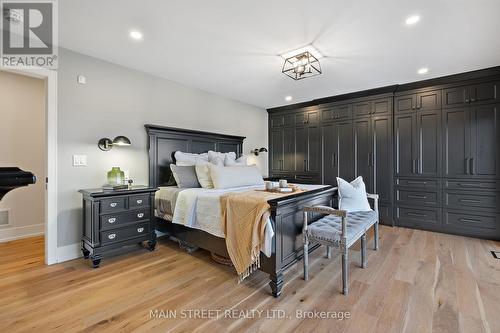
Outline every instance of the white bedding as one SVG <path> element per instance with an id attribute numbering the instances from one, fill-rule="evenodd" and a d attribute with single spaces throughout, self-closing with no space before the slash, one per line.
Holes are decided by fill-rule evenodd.
<path id="1" fill-rule="evenodd" d="M 225 189 L 205 189 L 201 188 L 185 189 L 178 194 L 174 212 L 172 222 L 196 229 L 202 230 L 218 237 L 225 238 L 222 221 L 222 213 L 220 203 L 220 197 L 224 194 L 232 192 L 242 192 L 254 189 L 263 189 L 263 186 L 253 186 Z M 262 247 L 262 252 L 268 257 L 272 254 L 272 239 L 274 235 L 274 231 L 270 220 L 268 220 L 266 225 L 265 232 L 264 243 Z"/>
<path id="2" fill-rule="evenodd" d="M 254 189 L 264 189 L 264 186 L 258 185 L 227 189 L 207 189 L 203 188 L 181 189 L 174 187 L 163 187 L 156 193 L 156 199 L 170 200 L 173 212 L 172 222 L 184 225 L 191 228 L 202 230 L 218 237 L 225 238 L 222 221 L 222 215 L 220 203 L 220 197 L 224 194 L 231 192 L 242 192 Z M 268 220 L 265 231 L 265 237 L 262 252 L 269 257 L 272 252 L 272 239 L 274 235 L 274 231 L 270 220 Z M 326 185 L 298 185 L 304 189 L 311 190 L 323 187 Z"/>

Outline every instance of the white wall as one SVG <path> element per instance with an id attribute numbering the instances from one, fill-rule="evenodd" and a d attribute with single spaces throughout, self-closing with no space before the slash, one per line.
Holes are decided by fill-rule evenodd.
<path id="1" fill-rule="evenodd" d="M 7 166 L 18 167 L 24 170 L 33 172 L 38 179 L 36 184 L 11 191 L 0 202 L 0 211 L 5 209 L 9 210 L 10 224 L 5 226 L 0 226 L 0 241 L 4 241 L 43 233 L 44 227 L 45 206 L 46 144 L 46 110 L 45 81 L 22 75 L 0 71 L 0 166 Z"/>
<path id="2" fill-rule="evenodd" d="M 144 123 L 246 136 L 244 143 L 244 152 L 249 153 L 250 149 L 258 147 L 267 147 L 267 112 L 263 109 L 242 103 L 97 59 L 62 49 L 59 56 L 58 83 L 58 208 L 58 247 L 79 243 L 81 234 L 81 196 L 77 190 L 84 188 L 100 187 L 105 181 L 106 172 L 114 165 L 129 171 L 136 184 L 148 184 L 147 138 Z M 97 146 L 97 141 L 103 137 L 113 138 L 118 135 L 126 135 L 131 141 L 133 146 L 114 148 L 107 152 L 100 151 Z M 72 167 L 72 154 L 84 154 L 88 156 L 88 167 Z M 266 175 L 267 171 L 267 155 L 263 154 L 254 160 Z M 78 74 L 86 75 L 87 85 L 81 85 L 76 82 Z"/>

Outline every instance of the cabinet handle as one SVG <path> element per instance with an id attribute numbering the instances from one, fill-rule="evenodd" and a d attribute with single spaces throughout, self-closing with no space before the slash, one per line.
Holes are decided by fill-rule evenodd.
<path id="1" fill-rule="evenodd" d="M 470 162 L 471 164 L 470 168 L 471 170 L 471 174 L 474 175 L 476 174 L 475 167 L 475 163 L 474 158 L 470 158 Z"/>
<path id="2" fill-rule="evenodd" d="M 416 172 L 416 159 L 413 159 L 412 162 L 412 173 L 415 174 Z"/>
<path id="3" fill-rule="evenodd" d="M 467 187 L 472 187 L 476 186 L 475 184 L 467 183 L 457 183 L 458 186 Z"/>
<path id="4" fill-rule="evenodd" d="M 138 233 L 142 233 L 144 230 L 144 228 L 142 227 L 138 228 L 137 231 Z"/>
<path id="5" fill-rule="evenodd" d="M 108 221 L 110 223 L 115 223 L 116 222 L 116 218 L 109 218 Z"/>
<path id="6" fill-rule="evenodd" d="M 335 167 L 335 154 L 331 154 L 331 166 L 334 167 Z"/>
<path id="7" fill-rule="evenodd" d="M 472 203 L 478 203 L 482 202 L 480 200 L 468 199 L 459 199 L 459 202 Z"/>
<path id="8" fill-rule="evenodd" d="M 144 213 L 138 213 L 137 216 L 139 218 L 143 218 L 144 217 Z"/>
<path id="9" fill-rule="evenodd" d="M 420 159 L 418 157 L 416 160 L 416 166 L 417 174 L 422 174 L 422 168 L 420 163 Z"/>
<path id="10" fill-rule="evenodd" d="M 416 199 L 427 199 L 427 197 L 425 196 L 413 195 L 409 195 L 406 197 Z"/>
<path id="11" fill-rule="evenodd" d="M 475 102 L 475 100 L 476 99 L 472 98 L 471 97 L 470 102 Z"/>
<path id="12" fill-rule="evenodd" d="M 480 220 L 472 219 L 463 218 L 459 218 L 459 221 L 464 222 L 480 223 L 482 222 Z"/>
<path id="13" fill-rule="evenodd" d="M 470 164 L 469 160 L 470 160 L 469 158 L 465 158 L 465 174 L 469 175 L 470 173 Z"/>
<path id="14" fill-rule="evenodd" d="M 426 217 L 426 214 L 422 214 L 409 212 L 407 214 L 408 216 L 421 217 Z"/>
<path id="15" fill-rule="evenodd" d="M 469 103 L 469 99 L 467 97 L 465 100 L 465 103 Z"/>
<path id="16" fill-rule="evenodd" d="M 113 233 L 108 235 L 108 239 L 113 239 L 117 236 L 115 235 L 117 234 Z"/>
<path id="17" fill-rule="evenodd" d="M 144 202 L 142 201 L 144 200 L 140 199 L 136 201 L 137 204 L 141 204 Z"/>
<path id="18" fill-rule="evenodd" d="M 308 160 L 304 159 L 303 168 L 304 171 L 307 171 L 307 161 Z"/>
<path id="19" fill-rule="evenodd" d="M 115 207 L 117 206 L 117 203 L 115 202 L 111 203 L 110 202 L 110 206 L 114 208 Z"/>
<path id="20" fill-rule="evenodd" d="M 424 181 L 407 181 L 408 184 L 418 184 L 425 185 L 428 183 Z"/>

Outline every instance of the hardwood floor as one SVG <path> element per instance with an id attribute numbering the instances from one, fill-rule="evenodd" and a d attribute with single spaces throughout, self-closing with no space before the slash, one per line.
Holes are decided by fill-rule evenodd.
<path id="1" fill-rule="evenodd" d="M 93 270 L 83 258 L 52 266 L 43 266 L 43 238 L 33 238 L 0 244 L 0 332 L 93 332 L 149 332 L 206 332 L 239 331 L 264 332 L 500 332 L 500 261 L 493 258 L 489 251 L 500 250 L 500 243 L 415 230 L 381 226 L 381 249 L 377 252 L 368 250 L 368 266 L 365 270 L 358 267 L 359 251 L 350 251 L 350 294 L 346 297 L 340 294 L 340 257 L 334 252 L 331 260 L 324 258 L 324 249 L 316 250 L 311 256 L 309 282 L 302 281 L 302 262 L 286 271 L 283 295 L 278 299 L 271 298 L 267 274 L 257 272 L 239 286 L 231 268 L 214 263 L 206 251 L 198 251 L 191 255 L 187 254 L 172 242 L 160 238 L 158 251 L 151 253 L 143 249 L 134 250 L 128 254 L 103 260 L 101 268 Z M 334 311 L 348 311 L 351 317 L 343 319 L 305 319 L 297 317 L 296 310 L 329 311 L 330 318 Z M 274 315 L 274 319 L 261 318 L 254 312 L 255 318 L 238 318 L 242 313 L 234 311 L 229 319 L 226 310 L 253 310 L 263 311 L 261 316 Z M 151 318 L 150 310 L 156 311 L 161 318 Z M 192 310 L 192 318 L 186 320 L 187 310 Z M 222 310 L 217 319 L 215 310 Z"/>

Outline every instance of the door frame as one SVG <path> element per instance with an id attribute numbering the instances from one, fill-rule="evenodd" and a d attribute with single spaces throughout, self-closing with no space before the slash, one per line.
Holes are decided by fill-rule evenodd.
<path id="1" fill-rule="evenodd" d="M 44 232 L 45 240 L 45 264 L 50 265 L 58 262 L 57 251 L 57 164 L 58 160 L 57 153 L 57 72 L 49 69 L 33 67 L 25 68 L 0 68 L 0 70 L 13 73 L 32 77 L 44 80 L 46 89 L 46 138 L 47 148 L 46 173 L 45 210 Z"/>

